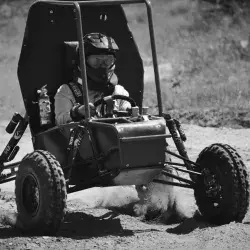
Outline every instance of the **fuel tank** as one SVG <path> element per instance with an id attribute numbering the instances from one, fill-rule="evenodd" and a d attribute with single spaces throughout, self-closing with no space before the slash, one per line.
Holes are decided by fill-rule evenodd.
<path id="1" fill-rule="evenodd" d="M 163 165 L 165 162 L 165 154 L 166 138 L 171 136 L 166 133 L 166 126 L 164 118 L 154 117 L 147 121 L 129 122 L 120 121 L 112 122 L 94 121 L 90 123 L 91 129 L 95 137 L 95 142 L 99 151 L 107 155 L 106 159 L 104 162 L 105 169 L 111 170 L 114 169 L 119 169 L 119 174 L 112 179 L 112 185 L 134 185 L 145 184 L 151 181 L 163 169 Z"/>

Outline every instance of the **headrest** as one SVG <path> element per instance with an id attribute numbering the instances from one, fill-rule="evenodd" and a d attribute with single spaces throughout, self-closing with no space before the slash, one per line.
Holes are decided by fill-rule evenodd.
<path id="1" fill-rule="evenodd" d="M 65 48 L 65 55 L 66 67 L 69 69 L 74 67 L 78 61 L 79 59 L 78 54 L 79 42 L 77 41 L 66 41 L 64 42 Z"/>

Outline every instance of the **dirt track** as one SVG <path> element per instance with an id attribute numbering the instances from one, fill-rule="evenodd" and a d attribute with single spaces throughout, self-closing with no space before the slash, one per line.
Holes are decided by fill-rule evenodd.
<path id="1" fill-rule="evenodd" d="M 13 196 L 13 182 L 2 186 L 0 205 L 1 212 L 0 217 L 1 221 L 0 232 L 0 249 L 249 249 L 250 241 L 250 211 L 241 224 L 232 223 L 225 225 L 216 227 L 205 222 L 200 219 L 191 218 L 181 223 L 168 225 L 153 223 L 145 223 L 139 218 L 132 217 L 128 215 L 120 215 L 112 219 L 109 218 L 103 219 L 97 218 L 105 214 L 110 211 L 103 208 L 93 208 L 99 206 L 103 207 L 122 204 L 136 199 L 137 195 L 134 189 L 121 187 L 101 189 L 97 188 L 86 190 L 82 192 L 69 195 L 68 210 L 69 211 L 61 228 L 56 237 L 29 236 L 20 234 L 18 230 L 6 225 L 12 223 L 11 218 L 6 215 L 15 210 L 15 204 Z M 234 129 L 202 128 L 197 126 L 185 125 L 185 130 L 187 134 L 188 138 L 186 145 L 192 159 L 196 159 L 198 153 L 206 146 L 212 143 L 217 142 L 228 143 L 238 150 L 247 166 L 250 170 L 250 143 L 248 139 L 250 136 L 250 129 L 232 130 Z M 195 209 L 195 204 L 191 190 L 176 189 L 177 196 L 181 205 L 188 212 L 192 213 Z M 20 159 L 25 152 L 31 151 L 29 135 L 25 135 L 20 144 L 22 149 L 19 155 Z M 1 125 L 0 131 L 1 135 L 0 144 L 2 149 L 9 136 L 4 135 L 4 129 Z"/>

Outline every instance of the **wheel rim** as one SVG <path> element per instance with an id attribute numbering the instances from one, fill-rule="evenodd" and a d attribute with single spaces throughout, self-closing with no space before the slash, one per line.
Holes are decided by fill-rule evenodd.
<path id="1" fill-rule="evenodd" d="M 31 175 L 26 176 L 24 180 L 23 179 L 22 191 L 22 195 L 23 205 L 26 210 L 27 213 L 33 217 L 37 214 L 39 209 L 40 203 L 40 197 L 39 188 L 37 180 L 34 176 L 30 174 Z"/>

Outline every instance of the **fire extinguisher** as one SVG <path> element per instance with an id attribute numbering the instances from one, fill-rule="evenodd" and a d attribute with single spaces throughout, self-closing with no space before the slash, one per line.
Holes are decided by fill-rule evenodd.
<path id="1" fill-rule="evenodd" d="M 38 101 L 40 120 L 40 125 L 44 127 L 52 124 L 52 119 L 51 104 L 50 99 L 47 93 L 48 92 L 46 86 L 46 85 L 41 88 L 42 89 L 37 90 L 38 96 Z"/>

